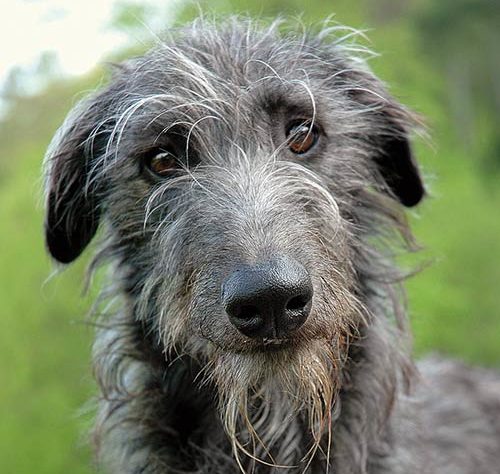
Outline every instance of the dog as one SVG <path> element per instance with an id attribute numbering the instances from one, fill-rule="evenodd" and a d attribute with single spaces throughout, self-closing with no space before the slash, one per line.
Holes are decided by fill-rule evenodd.
<path id="1" fill-rule="evenodd" d="M 421 175 L 411 150 L 410 137 L 419 124 L 414 115 L 387 92 L 339 26 L 299 32 L 278 21 L 267 27 L 246 19 L 230 19 L 219 23 L 201 20 L 177 31 L 150 52 L 117 67 L 109 84 L 76 106 L 56 135 L 46 156 L 46 245 L 53 259 L 65 265 L 77 259 L 101 226 L 102 238 L 91 267 L 108 265 L 111 314 L 100 317 L 94 350 L 95 376 L 101 391 L 93 437 L 99 461 L 112 473 L 156 474 L 177 473 L 491 474 L 500 470 L 500 378 L 495 373 L 436 358 L 415 365 L 410 355 L 409 332 L 401 285 L 404 274 L 394 264 L 395 253 L 416 248 L 403 209 L 417 205 L 426 194 Z"/>

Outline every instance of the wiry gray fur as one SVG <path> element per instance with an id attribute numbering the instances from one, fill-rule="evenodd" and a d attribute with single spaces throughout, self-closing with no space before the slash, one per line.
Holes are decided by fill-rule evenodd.
<path id="1" fill-rule="evenodd" d="M 391 97 L 358 56 L 364 52 L 347 40 L 353 33 L 337 27 L 297 34 L 278 21 L 266 29 L 247 20 L 232 20 L 216 25 L 202 20 L 178 32 L 146 55 L 118 67 L 110 84 L 76 108 L 54 140 L 47 157 L 47 245 L 54 258 L 66 264 L 76 258 L 92 238 L 101 220 L 103 240 L 94 265 L 109 261 L 113 315 L 101 317 L 94 353 L 95 375 L 101 390 L 94 437 L 99 460 L 113 473 L 260 473 L 409 474 L 491 474 L 499 471 L 500 433 L 500 377 L 439 360 L 428 360 L 416 370 L 410 357 L 406 319 L 399 286 L 402 276 L 391 263 L 395 252 L 413 247 L 402 205 L 416 205 L 424 191 L 407 141 L 415 119 Z M 309 270 L 314 288 L 313 308 L 307 322 L 276 349 L 242 335 L 230 323 L 220 303 L 221 282 L 237 265 L 257 263 L 279 255 L 291 256 Z M 322 132 L 315 148 L 303 156 L 290 153 L 284 132 L 292 119 L 312 119 Z M 175 143 L 183 169 L 163 180 L 150 175 L 142 162 L 149 152 Z"/>

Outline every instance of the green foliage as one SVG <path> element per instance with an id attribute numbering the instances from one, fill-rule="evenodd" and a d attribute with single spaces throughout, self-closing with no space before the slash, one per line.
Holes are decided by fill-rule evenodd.
<path id="1" fill-rule="evenodd" d="M 426 247 L 419 259 L 433 263 L 408 281 L 410 313 L 415 333 L 415 347 L 418 354 L 437 351 L 488 365 L 500 366 L 500 295 L 497 287 L 500 280 L 500 220 L 497 215 L 500 204 L 499 174 L 496 166 L 500 150 L 495 106 L 473 94 L 474 117 L 471 121 L 475 139 L 463 146 L 458 128 L 465 122 L 454 122 L 449 80 L 433 48 L 429 47 L 430 29 L 446 19 L 443 9 L 456 3 L 404 2 L 396 9 L 390 1 L 377 2 L 338 0 L 334 3 L 312 0 L 305 4 L 299 1 L 210 1 L 210 8 L 217 12 L 250 12 L 257 15 L 296 14 L 305 9 L 304 20 L 322 20 L 334 10 L 338 13 L 336 20 L 358 27 L 380 25 L 368 33 L 372 42 L 369 46 L 383 55 L 371 63 L 376 72 L 391 84 L 394 94 L 427 119 L 432 139 L 418 141 L 416 151 L 429 183 L 430 197 L 411 217 L 418 240 Z M 85 91 L 96 86 L 101 70 L 88 79 L 55 84 L 37 97 L 19 97 L 19 88 L 12 86 L 10 112 L 0 125 L 0 246 L 2 253 L 0 271 L 0 357 L 3 376 L 0 403 L 3 411 L 0 426 L 0 472 L 22 474 L 91 473 L 90 456 L 84 434 L 91 415 L 81 414 L 81 408 L 94 392 L 89 357 L 93 331 L 84 321 L 92 297 L 81 298 L 85 261 L 49 279 L 53 268 L 43 249 L 43 221 L 40 172 L 42 157 L 51 137 L 67 111 Z M 132 19 L 147 13 L 143 11 L 128 12 L 118 11 L 117 21 L 125 28 Z M 188 6 L 177 11 L 183 22 L 198 13 L 197 8 Z M 455 21 L 458 36 L 469 22 L 461 17 Z M 487 95 L 487 78 L 478 74 L 483 88 L 482 93 Z M 489 53 L 485 46 L 481 52 L 486 59 Z M 453 41 L 447 41 L 446 48 L 453 48 Z M 440 28 L 440 34 L 447 35 L 446 28 Z"/>
<path id="2" fill-rule="evenodd" d="M 84 321 L 89 301 L 81 298 L 82 285 L 85 263 L 81 262 L 61 275 L 51 276 L 54 269 L 44 251 L 43 238 L 43 217 L 41 199 L 41 160 L 49 140 L 70 106 L 77 91 L 88 87 L 88 83 L 55 84 L 45 95 L 31 99 L 18 99 L 7 122 L 1 127 L 1 159 L 8 162 L 1 177 L 0 196 L 0 208 L 2 263 L 0 268 L 0 356 L 2 371 L 2 388 L 0 392 L 0 405 L 3 411 L 0 426 L 0 457 L 1 473 L 90 473 L 89 449 L 83 438 L 89 417 L 77 414 L 94 393 L 89 367 L 89 354 L 92 332 Z"/>

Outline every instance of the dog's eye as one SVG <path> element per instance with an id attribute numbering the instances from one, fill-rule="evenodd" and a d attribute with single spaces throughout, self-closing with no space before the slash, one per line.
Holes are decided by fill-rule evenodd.
<path id="1" fill-rule="evenodd" d="M 291 151 L 296 154 L 303 154 L 307 152 L 317 143 L 319 136 L 319 128 L 309 120 L 297 120 L 292 122 L 287 126 L 286 135 L 288 142 L 288 146 Z"/>
<path id="2" fill-rule="evenodd" d="M 166 177 L 178 168 L 178 162 L 176 156 L 170 151 L 162 149 L 157 149 L 146 155 L 144 162 L 144 164 L 150 172 L 151 171 L 154 175 L 161 177 Z"/>

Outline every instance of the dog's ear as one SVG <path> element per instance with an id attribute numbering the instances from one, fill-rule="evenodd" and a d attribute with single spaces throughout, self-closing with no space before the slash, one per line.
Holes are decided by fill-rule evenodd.
<path id="1" fill-rule="evenodd" d="M 412 150 L 407 127 L 399 115 L 401 111 L 399 104 L 387 102 L 380 110 L 380 120 L 386 123 L 386 130 L 375 138 L 376 146 L 375 162 L 387 186 L 403 205 L 411 207 L 419 203 L 425 195 L 425 188 Z"/>
<path id="2" fill-rule="evenodd" d="M 45 231 L 46 245 L 53 258 L 62 263 L 69 263 L 78 257 L 97 231 L 101 210 L 98 186 L 95 179 L 96 161 L 105 147 L 105 133 L 101 130 L 104 126 L 107 105 L 102 93 L 75 107 L 53 139 L 46 156 L 46 204 Z"/>
<path id="3" fill-rule="evenodd" d="M 384 181 L 386 189 L 390 191 L 404 206 L 411 207 L 419 203 L 425 194 L 425 188 L 415 159 L 413 154 L 409 136 L 411 128 L 415 125 L 415 120 L 411 113 L 389 95 L 379 80 L 369 72 L 362 71 L 355 80 L 355 86 L 349 89 L 349 94 L 355 101 L 364 106 L 366 113 L 370 118 L 371 125 L 369 135 L 363 138 L 369 140 L 374 160 L 378 170 Z"/>

